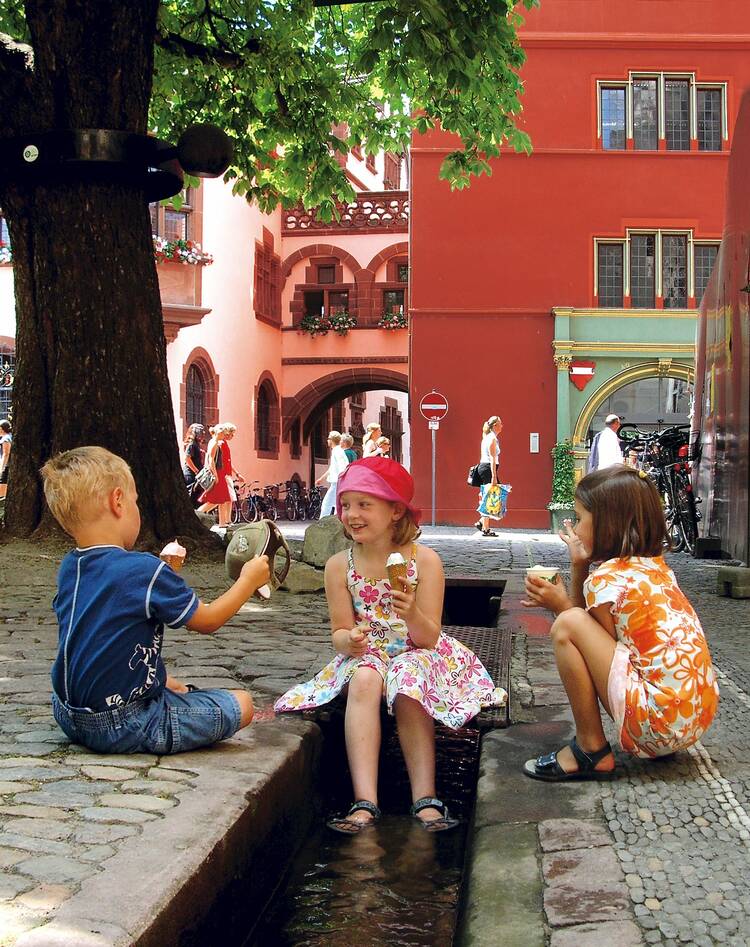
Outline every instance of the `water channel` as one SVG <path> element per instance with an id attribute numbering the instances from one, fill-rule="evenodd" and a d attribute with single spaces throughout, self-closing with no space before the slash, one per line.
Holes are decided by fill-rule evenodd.
<path id="1" fill-rule="evenodd" d="M 431 835 L 407 815 L 410 802 L 408 780 L 394 728 L 389 724 L 381 758 L 380 774 L 382 821 L 353 837 L 342 836 L 325 828 L 325 818 L 346 809 L 351 801 L 351 786 L 346 765 L 341 717 L 335 717 L 324 726 L 325 738 L 320 791 L 323 808 L 311 834 L 306 840 L 266 914 L 243 942 L 243 947 L 326 947 L 349 944 L 365 947 L 445 947 L 451 944 L 458 917 L 468 819 L 471 815 L 477 779 L 479 731 L 468 729 L 454 733 L 439 726 L 436 732 L 438 795 L 450 802 L 452 812 L 464 820 L 457 830 Z"/>

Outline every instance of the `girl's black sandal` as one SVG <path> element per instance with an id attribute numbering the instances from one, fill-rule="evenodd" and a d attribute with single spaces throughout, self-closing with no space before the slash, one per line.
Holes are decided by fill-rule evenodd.
<path id="1" fill-rule="evenodd" d="M 378 806 L 368 800 L 359 800 L 354 802 L 347 813 L 345 817 L 336 817 L 330 820 L 326 823 L 328 828 L 339 833 L 349 835 L 357 834 L 364 829 L 372 825 L 380 819 L 381 815 L 381 811 Z M 373 817 L 367 821 L 361 821 L 350 818 L 357 811 L 366 811 Z"/>
<path id="2" fill-rule="evenodd" d="M 600 750 L 589 753 L 581 749 L 575 737 L 568 744 L 578 764 L 578 769 L 572 772 L 566 772 L 560 765 L 557 759 L 557 751 L 539 756 L 536 760 L 529 760 L 524 764 L 523 773 L 531 778 L 552 782 L 593 780 L 605 780 L 611 778 L 614 771 L 600 771 L 595 768 L 598 763 L 613 751 L 608 741 Z"/>
<path id="3" fill-rule="evenodd" d="M 415 802 L 411 807 L 410 814 L 426 831 L 431 832 L 447 831 L 454 828 L 459 824 L 459 820 L 450 816 L 447 806 L 439 799 L 432 797 L 423 797 Z M 433 808 L 441 813 L 441 818 L 427 821 L 419 818 L 419 812 L 428 808 Z"/>

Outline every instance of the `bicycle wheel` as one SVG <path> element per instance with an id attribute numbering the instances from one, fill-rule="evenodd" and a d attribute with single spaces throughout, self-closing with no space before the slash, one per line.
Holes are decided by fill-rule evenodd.
<path id="1" fill-rule="evenodd" d="M 692 555 L 694 554 L 697 537 L 697 523 L 695 512 L 694 497 L 684 484 L 678 487 L 676 498 L 677 518 L 684 542 L 684 549 Z"/>
<path id="2" fill-rule="evenodd" d="M 237 524 L 243 521 L 242 506 L 242 500 L 238 498 L 232 502 L 230 520 L 232 524 Z"/>
<path id="3" fill-rule="evenodd" d="M 311 521 L 319 518 L 321 510 L 321 499 L 319 493 L 317 492 L 312 493 L 309 500 L 308 511 L 308 517 Z"/>
<path id="4" fill-rule="evenodd" d="M 254 523 L 258 518 L 258 512 L 256 502 L 256 497 L 250 496 L 243 501 L 243 519 L 248 523 Z"/>
<path id="5" fill-rule="evenodd" d="M 293 521 L 298 518 L 298 507 L 296 498 L 292 495 L 287 495 L 284 507 L 287 520 Z"/>
<path id="6" fill-rule="evenodd" d="M 270 520 L 275 521 L 278 519 L 278 512 L 276 500 L 272 495 L 267 500 L 267 516 Z"/>
<path id="7" fill-rule="evenodd" d="M 676 552 L 682 551 L 684 547 L 684 537 L 679 525 L 676 505 L 672 502 L 670 490 L 664 489 L 661 494 L 667 529 L 667 535 L 669 539 L 671 551 Z"/>

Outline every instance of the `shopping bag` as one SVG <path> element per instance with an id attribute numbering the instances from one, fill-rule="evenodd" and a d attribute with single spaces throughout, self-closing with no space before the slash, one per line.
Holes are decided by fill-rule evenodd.
<path id="1" fill-rule="evenodd" d="M 505 484 L 494 484 L 487 489 L 479 505 L 478 511 L 481 516 L 487 516 L 498 520 L 505 516 L 507 511 L 507 498 L 512 489 L 511 485 Z"/>

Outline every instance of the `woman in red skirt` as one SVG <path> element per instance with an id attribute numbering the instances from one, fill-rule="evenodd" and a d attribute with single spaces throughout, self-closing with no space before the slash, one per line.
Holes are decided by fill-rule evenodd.
<path id="1" fill-rule="evenodd" d="M 199 500 L 201 504 L 198 508 L 198 512 L 209 512 L 218 506 L 218 526 L 223 527 L 230 525 L 231 507 L 234 497 L 234 491 L 231 485 L 234 477 L 244 482 L 243 476 L 233 469 L 229 444 L 236 431 L 236 425 L 227 422 L 217 424 L 213 429 L 213 434 L 206 451 L 204 466 L 212 470 L 217 479 L 214 486 L 200 496 Z"/>

